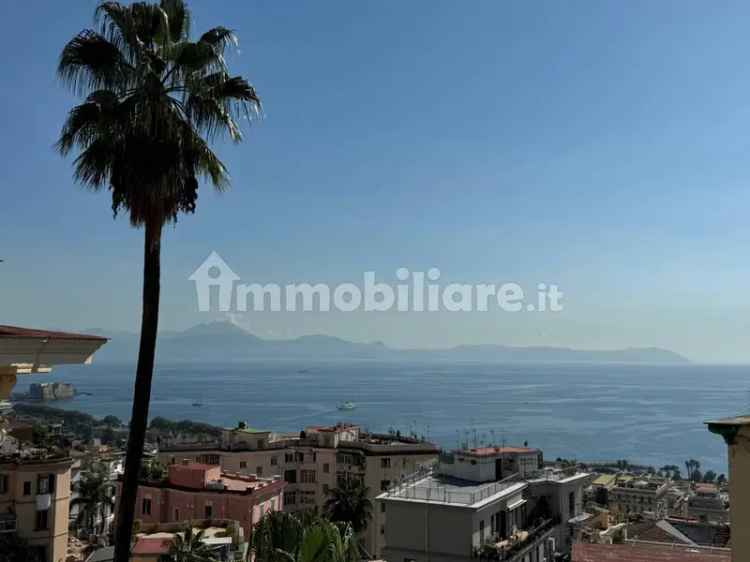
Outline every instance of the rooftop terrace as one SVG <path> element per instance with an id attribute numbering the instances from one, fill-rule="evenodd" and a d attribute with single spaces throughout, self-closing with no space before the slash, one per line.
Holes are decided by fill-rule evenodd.
<path id="1" fill-rule="evenodd" d="M 379 497 L 383 499 L 387 499 L 467 506 L 475 506 L 489 500 L 511 495 L 521 491 L 528 486 L 525 482 L 514 479 L 515 475 L 502 481 L 487 483 L 476 483 L 430 472 L 417 474 L 392 487 Z"/>

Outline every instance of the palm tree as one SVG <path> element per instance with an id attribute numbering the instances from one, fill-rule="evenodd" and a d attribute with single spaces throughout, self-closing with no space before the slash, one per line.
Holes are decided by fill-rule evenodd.
<path id="1" fill-rule="evenodd" d="M 211 549 L 207 544 L 203 542 L 204 531 L 200 530 L 196 532 L 189 524 L 183 532 L 176 534 L 170 547 L 169 554 L 171 559 L 175 562 L 214 562 L 216 559 L 213 554 Z"/>
<path id="2" fill-rule="evenodd" d="M 372 503 L 368 496 L 370 491 L 360 480 L 351 479 L 342 486 L 329 491 L 329 497 L 325 505 L 325 510 L 331 521 L 350 524 L 355 533 L 359 534 L 365 529 L 372 516 Z"/>
<path id="3" fill-rule="evenodd" d="M 348 524 L 340 526 L 317 516 L 300 517 L 296 514 L 277 512 L 270 512 L 256 526 L 253 531 L 253 552 L 256 562 L 357 562 L 361 559 L 357 541 L 354 532 Z"/>
<path id="4" fill-rule="evenodd" d="M 162 0 L 157 5 L 141 2 L 126 5 L 111 1 L 102 2 L 95 11 L 95 29 L 85 29 L 65 45 L 60 57 L 57 76 L 85 100 L 70 111 L 56 146 L 64 156 L 76 150 L 74 178 L 83 185 L 96 191 L 106 187 L 111 192 L 113 212 L 126 211 L 133 227 L 145 227 L 141 333 L 122 495 L 118 513 L 115 562 L 127 562 L 134 517 L 135 500 L 148 416 L 158 325 L 160 290 L 160 244 L 163 225 L 176 221 L 179 214 L 195 212 L 199 179 L 206 180 L 220 191 L 229 186 L 227 170 L 207 144 L 219 134 L 227 134 L 235 143 L 242 139 L 238 122 L 241 117 L 249 119 L 258 113 L 261 105 L 255 91 L 243 77 L 230 75 L 224 57 L 226 48 L 237 41 L 233 32 L 221 26 L 209 30 L 196 41 L 190 41 L 190 13 L 183 0 Z"/>
<path id="5" fill-rule="evenodd" d="M 105 520 L 108 509 L 113 511 L 115 503 L 113 497 L 115 487 L 102 472 L 95 470 L 82 475 L 80 481 L 75 484 L 78 496 L 70 502 L 71 507 L 78 506 L 79 509 L 75 524 L 94 534 L 104 534 Z"/>

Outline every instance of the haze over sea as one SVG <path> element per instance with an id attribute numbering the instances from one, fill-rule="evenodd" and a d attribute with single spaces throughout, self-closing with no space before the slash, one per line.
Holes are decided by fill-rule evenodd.
<path id="1" fill-rule="evenodd" d="M 485 443 L 523 444 L 542 448 L 547 458 L 565 457 L 591 461 L 624 459 L 658 467 L 668 464 L 682 465 L 687 458 L 699 459 L 703 468 L 726 472 L 726 448 L 722 440 L 706 431 L 703 421 L 746 411 L 748 404 L 748 367 L 723 365 L 668 365 L 483 363 L 473 362 L 401 362 L 358 360 L 304 361 L 294 360 L 262 360 L 225 364 L 163 364 L 156 369 L 150 414 L 176 420 L 189 419 L 228 427 L 243 419 L 252 426 L 282 431 L 298 431 L 305 426 L 345 421 L 359 424 L 372 431 L 387 431 L 392 428 L 423 435 L 449 449 L 461 441 Z M 26 391 L 29 382 L 69 382 L 86 395 L 49 405 L 86 412 L 99 417 L 110 414 L 129 420 L 134 372 L 133 365 L 96 363 L 87 367 L 58 367 L 53 374 L 20 380 L 16 391 Z M 349 399 L 357 408 L 349 412 L 337 411 L 337 405 Z"/>

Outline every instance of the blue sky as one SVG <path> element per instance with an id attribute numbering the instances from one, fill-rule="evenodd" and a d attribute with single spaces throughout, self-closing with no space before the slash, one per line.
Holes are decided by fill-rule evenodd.
<path id="1" fill-rule="evenodd" d="M 196 32 L 221 23 L 238 31 L 241 51 L 230 59 L 233 71 L 249 77 L 264 100 L 265 118 L 247 131 L 245 144 L 217 146 L 233 177 L 233 190 L 220 196 L 202 189 L 198 212 L 168 230 L 164 245 L 163 328 L 180 329 L 210 318 L 196 310 L 194 287 L 186 278 L 213 249 L 219 252 L 246 281 L 355 281 L 367 270 L 389 279 L 398 267 L 442 269 L 443 279 L 474 283 L 502 281 L 557 283 L 565 293 L 565 310 L 558 314 L 258 314 L 235 319 L 259 335 L 285 337 L 318 332 L 409 347 L 480 343 L 538 344 L 596 348 L 647 345 L 667 347 L 700 361 L 750 361 L 748 273 L 750 182 L 750 6 L 740 2 L 428 2 L 230 2 L 192 1 Z M 142 232 L 132 230 L 124 218 L 113 221 L 107 193 L 92 194 L 73 184 L 70 163 L 52 149 L 66 111 L 76 100 L 56 82 L 54 70 L 60 49 L 78 30 L 90 25 L 96 1 L 4 3 L 1 8 L 3 120 L 0 221 L 0 303 L 3 323 L 70 328 L 134 329 L 138 327 Z"/>

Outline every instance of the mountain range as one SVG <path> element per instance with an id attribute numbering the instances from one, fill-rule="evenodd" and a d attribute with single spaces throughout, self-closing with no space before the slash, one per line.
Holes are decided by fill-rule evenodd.
<path id="1" fill-rule="evenodd" d="M 558 347 L 519 347 L 500 345 L 464 345 L 438 350 L 403 349 L 390 348 L 381 342 L 359 343 L 325 335 L 309 335 L 287 340 L 263 339 L 229 322 L 214 322 L 197 325 L 182 332 L 160 332 L 157 348 L 157 359 L 162 362 L 214 362 L 269 358 L 326 359 L 338 358 L 489 361 L 506 362 L 585 362 L 608 363 L 688 363 L 688 359 L 672 351 L 654 347 L 605 350 L 587 350 Z M 109 342 L 96 355 L 97 362 L 135 362 L 138 348 L 138 334 L 91 329 L 86 332 L 110 338 Z"/>

